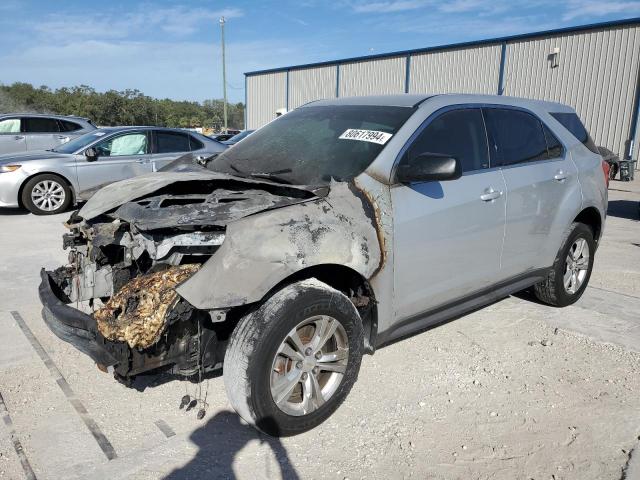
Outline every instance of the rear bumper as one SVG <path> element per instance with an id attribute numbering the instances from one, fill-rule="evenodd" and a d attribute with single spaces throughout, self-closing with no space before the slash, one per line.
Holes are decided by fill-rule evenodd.
<path id="1" fill-rule="evenodd" d="M 42 279 L 39 288 L 39 297 L 43 306 L 42 315 L 45 322 L 52 332 L 60 339 L 72 345 L 87 355 L 97 363 L 106 367 L 117 365 L 118 361 L 110 352 L 105 349 L 105 340 L 97 330 L 96 322 L 92 317 L 76 309 L 69 306 L 60 298 L 62 294 L 57 286 L 52 280 L 48 272 L 42 269 L 40 274 Z"/>

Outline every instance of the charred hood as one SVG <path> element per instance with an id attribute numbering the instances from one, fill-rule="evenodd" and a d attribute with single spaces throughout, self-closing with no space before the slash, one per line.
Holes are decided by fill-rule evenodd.
<path id="1" fill-rule="evenodd" d="M 90 220 L 103 215 L 135 225 L 137 229 L 146 231 L 170 228 L 181 228 L 213 226 L 225 227 L 229 222 L 263 211 L 283 207 L 326 195 L 327 188 L 315 189 L 311 187 L 283 185 L 267 181 L 247 179 L 211 172 L 170 172 L 151 174 L 110 185 L 101 190 L 78 212 L 78 216 L 85 220 Z"/>

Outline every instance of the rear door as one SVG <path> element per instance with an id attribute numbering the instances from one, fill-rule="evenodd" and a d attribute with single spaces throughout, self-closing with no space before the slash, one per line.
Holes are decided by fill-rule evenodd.
<path id="1" fill-rule="evenodd" d="M 114 135 L 102 141 L 93 147 L 98 153 L 98 159 L 90 162 L 85 159 L 78 160 L 77 167 L 78 180 L 80 189 L 79 196 L 83 199 L 87 199 L 98 189 L 108 184 L 152 172 L 149 132 L 144 130 L 140 131 L 132 130 Z"/>
<path id="2" fill-rule="evenodd" d="M 22 129 L 26 139 L 27 150 L 31 151 L 38 150 L 47 150 L 55 147 L 69 140 L 66 136 L 61 134 L 59 125 L 56 119 L 44 117 L 24 117 L 22 121 Z"/>
<path id="3" fill-rule="evenodd" d="M 190 137 L 187 133 L 161 130 L 153 130 L 154 139 L 153 146 L 152 165 L 153 171 L 157 171 L 172 161 L 186 154 L 190 153 L 191 149 L 190 144 Z"/>
<path id="4" fill-rule="evenodd" d="M 445 154 L 456 158 L 462 162 L 463 176 L 457 180 L 394 185 L 391 189 L 394 225 L 394 253 L 395 315 L 397 320 L 405 319 L 459 299 L 500 281 L 500 262 L 505 220 L 505 185 L 499 169 L 490 168 L 488 146 L 485 128 L 480 108 L 459 108 L 432 116 L 405 153 L 414 156 L 424 153 Z"/>
<path id="5" fill-rule="evenodd" d="M 18 116 L 14 118 L 5 118 L 0 121 L 0 155 L 7 154 L 24 152 L 26 149 L 26 142 L 24 134 L 21 131 L 21 120 Z"/>
<path id="6" fill-rule="evenodd" d="M 490 148 L 492 152 L 492 162 L 500 166 L 504 176 L 507 192 L 506 228 L 502 262 L 503 273 L 509 278 L 529 271 L 551 266 L 558 248 L 558 242 L 566 226 L 565 212 L 576 211 L 580 207 L 581 196 L 577 179 L 577 170 L 566 150 L 551 131 L 532 113 L 519 109 L 487 107 L 483 109 L 489 134 Z"/>
<path id="7" fill-rule="evenodd" d="M 82 134 L 87 133 L 83 130 L 83 126 L 71 120 L 67 120 L 57 119 L 60 127 L 61 134 L 59 137 L 59 142 L 60 144 L 68 142 L 68 141 L 77 137 Z"/>

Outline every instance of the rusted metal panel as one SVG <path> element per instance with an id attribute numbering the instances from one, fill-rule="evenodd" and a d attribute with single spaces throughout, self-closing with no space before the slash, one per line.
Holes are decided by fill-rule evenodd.
<path id="1" fill-rule="evenodd" d="M 263 75 L 247 77 L 247 129 L 257 129 L 275 118 L 277 109 L 286 108 L 287 102 L 287 76 L 286 72 L 278 72 Z"/>
<path id="2" fill-rule="evenodd" d="M 401 57 L 397 57 L 356 62 L 348 63 L 340 65 L 340 73 L 339 96 L 352 96 L 375 95 L 405 93 L 406 67 L 406 57 Z"/>
<path id="3" fill-rule="evenodd" d="M 554 101 L 567 104 L 575 108 L 597 144 L 602 145 L 622 155 L 629 135 L 636 82 L 640 61 L 640 25 L 600 29 L 511 42 L 507 46 L 507 53 L 504 82 L 506 95 Z"/>
<path id="4" fill-rule="evenodd" d="M 334 98 L 336 93 L 337 71 L 337 66 L 327 66 L 307 69 L 293 70 L 289 71 L 289 109 L 293 109 L 311 101 L 328 98 Z"/>
<path id="5" fill-rule="evenodd" d="M 501 44 L 496 44 L 418 54 L 411 56 L 410 65 L 410 72 L 409 93 L 463 93 L 496 94 L 499 78 Z"/>

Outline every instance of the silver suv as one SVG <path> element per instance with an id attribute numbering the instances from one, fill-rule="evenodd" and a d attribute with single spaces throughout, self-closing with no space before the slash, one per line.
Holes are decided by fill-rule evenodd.
<path id="1" fill-rule="evenodd" d="M 0 155 L 18 153 L 27 151 L 52 149 L 97 128 L 89 120 L 81 117 L 40 114 L 0 114 Z"/>
<path id="2" fill-rule="evenodd" d="M 40 295 L 45 323 L 62 339 L 73 344 L 126 384 L 142 372 L 163 371 L 189 377 L 224 367 L 224 381 L 231 404 L 245 420 L 270 435 L 292 435 L 309 430 L 329 417 L 345 399 L 356 379 L 363 354 L 532 286 L 539 300 L 561 308 L 578 300 L 588 283 L 607 208 L 607 186 L 601 158 L 573 109 L 564 105 L 506 97 L 453 95 L 399 95 L 384 97 L 345 98 L 313 102 L 280 117 L 207 163 L 200 171 L 156 173 L 104 187 L 69 219 L 63 246 L 70 249 L 70 264 L 41 274 Z M 92 315 L 71 307 L 78 302 L 92 302 Z"/>

